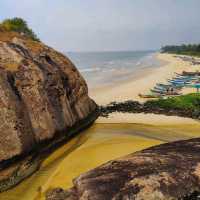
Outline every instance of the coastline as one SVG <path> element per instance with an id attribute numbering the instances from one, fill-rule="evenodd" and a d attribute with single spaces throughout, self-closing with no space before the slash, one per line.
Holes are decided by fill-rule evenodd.
<path id="1" fill-rule="evenodd" d="M 112 101 L 116 101 L 118 102 L 132 99 L 142 102 L 146 101 L 138 96 L 139 93 L 148 93 L 150 89 L 154 87 L 158 83 L 163 82 L 161 83 L 166 83 L 166 80 L 173 77 L 175 73 L 180 73 L 183 71 L 195 71 L 200 69 L 200 65 L 193 65 L 174 56 L 177 55 L 166 54 L 156 53 L 155 58 L 161 61 L 161 66 L 156 68 L 144 69 L 139 73 L 137 77 L 132 78 L 122 82 L 117 83 L 113 86 L 109 86 L 92 89 L 90 90 L 89 95 L 100 105 L 106 105 Z M 193 92 L 196 90 L 186 89 L 183 93 Z"/>
<path id="2" fill-rule="evenodd" d="M 145 102 L 146 100 L 138 96 L 139 93 L 148 93 L 150 89 L 154 87 L 158 83 L 166 83 L 166 81 L 174 76 L 174 73 L 182 73 L 182 71 L 195 71 L 200 69 L 200 65 L 194 65 L 179 58 L 174 55 L 157 53 L 155 58 L 161 61 L 161 66 L 157 68 L 144 69 L 143 73 L 138 75 L 138 77 L 130 80 L 130 79 L 125 82 L 119 83 L 114 86 L 110 86 L 96 89 L 91 91 L 90 96 L 100 105 L 105 105 L 113 101 L 122 102 L 128 100 L 135 100 L 141 102 Z M 191 124 L 195 124 L 199 123 L 198 120 L 193 119 L 174 116 L 169 116 L 154 114 L 145 114 L 141 113 L 139 114 L 117 113 L 113 113 L 107 118 L 99 117 L 95 123 L 136 123 L 143 124 L 160 125 L 164 125 Z M 184 94 L 195 92 L 195 89 L 190 88 L 186 88 L 181 92 Z"/>

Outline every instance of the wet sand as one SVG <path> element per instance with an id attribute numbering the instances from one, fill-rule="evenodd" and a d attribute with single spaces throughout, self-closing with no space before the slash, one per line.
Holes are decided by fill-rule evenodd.
<path id="1" fill-rule="evenodd" d="M 108 118 L 103 117 L 99 117 L 96 121 L 96 123 L 104 124 L 107 123 L 135 123 L 143 125 L 145 124 L 148 125 L 172 125 L 170 126 L 176 125 L 180 125 L 180 126 L 184 124 L 189 126 L 193 125 L 195 126 L 200 124 L 199 120 L 197 120 L 189 118 L 174 116 L 168 116 L 160 114 L 156 114 L 132 113 L 122 113 L 116 112 L 118 113 L 111 113 Z"/>

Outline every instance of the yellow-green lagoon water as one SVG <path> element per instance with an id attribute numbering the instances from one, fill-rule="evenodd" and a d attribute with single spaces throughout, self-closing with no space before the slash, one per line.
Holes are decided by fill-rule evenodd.
<path id="1" fill-rule="evenodd" d="M 92 127 L 78 135 L 64 145 L 60 147 L 50 155 L 44 161 L 39 171 L 34 174 L 18 185 L 14 188 L 0 194 L 0 200 L 43 200 L 45 192 L 49 189 L 57 187 L 61 187 L 65 189 L 72 187 L 72 180 L 79 175 L 104 163 L 110 160 L 144 149 L 161 143 L 200 136 L 200 124 L 189 126 L 188 125 L 158 126 L 135 124 L 94 124 Z"/>

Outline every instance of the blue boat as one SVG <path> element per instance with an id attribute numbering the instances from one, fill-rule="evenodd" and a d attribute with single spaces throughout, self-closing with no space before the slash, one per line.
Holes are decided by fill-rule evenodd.
<path id="1" fill-rule="evenodd" d="M 200 83 L 194 83 L 196 84 L 191 84 L 186 87 L 196 88 L 198 93 L 200 90 Z"/>
<path id="2" fill-rule="evenodd" d="M 194 80 L 198 80 L 198 78 L 196 77 L 176 77 L 171 80 L 177 80 L 188 81 L 186 80 L 190 81 Z"/>
<path id="3" fill-rule="evenodd" d="M 190 81 L 186 81 L 174 80 L 168 80 L 169 83 L 176 85 L 184 85 L 182 86 L 192 83 Z"/>

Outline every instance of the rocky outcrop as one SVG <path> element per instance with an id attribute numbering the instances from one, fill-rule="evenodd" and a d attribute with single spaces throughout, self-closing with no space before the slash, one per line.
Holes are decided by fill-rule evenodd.
<path id="1" fill-rule="evenodd" d="M 156 101 L 157 100 L 152 101 L 148 101 L 144 103 L 141 103 L 137 101 L 129 100 L 128 101 L 120 102 L 112 102 L 105 106 L 101 106 L 100 108 L 100 112 L 102 117 L 108 117 L 109 115 L 110 114 L 115 112 L 130 113 L 146 113 L 163 114 L 169 116 L 175 116 L 186 117 L 196 119 L 200 119 L 200 109 L 183 108 L 179 107 L 166 107 L 164 108 L 160 106 L 159 105 Z M 195 103 L 198 104 L 198 103 L 199 102 Z"/>
<path id="2" fill-rule="evenodd" d="M 6 164 L 8 164 L 19 157 L 23 156 L 40 149 L 40 146 L 46 146 L 55 142 L 54 138 L 62 138 L 70 136 L 73 129 L 78 130 L 83 128 L 94 121 L 98 115 L 98 111 L 97 106 L 94 101 L 89 98 L 87 85 L 84 79 L 70 60 L 60 53 L 45 45 L 43 43 L 34 41 L 16 33 L 8 32 L 0 32 L 0 119 L 1 123 L 0 130 L 0 169 L 4 168 Z M 0 178 L 1 181 L 1 173 Z"/>
<path id="3" fill-rule="evenodd" d="M 138 200 L 164 200 L 179 199 L 192 200 L 199 199 L 200 191 L 200 138 L 199 138 L 159 145 L 130 155 L 129 156 L 112 161 L 82 175 L 73 181 L 74 187 L 67 191 L 58 188 L 48 192 L 46 196 L 48 200 L 53 200 L 57 199 L 62 200 Z"/>

